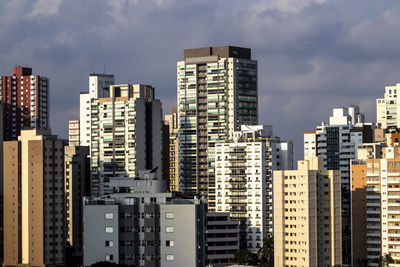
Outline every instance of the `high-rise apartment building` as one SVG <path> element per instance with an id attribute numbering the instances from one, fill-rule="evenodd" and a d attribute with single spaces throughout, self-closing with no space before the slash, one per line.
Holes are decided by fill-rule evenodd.
<path id="1" fill-rule="evenodd" d="M 69 145 L 72 146 L 79 146 L 80 144 L 80 124 L 79 120 L 70 120 L 68 125 L 69 137 Z"/>
<path id="2" fill-rule="evenodd" d="M 234 264 L 235 258 L 235 254 L 239 249 L 239 222 L 230 218 L 230 213 L 226 212 L 208 212 L 207 215 L 206 237 L 207 249 L 207 265 L 210 266 L 221 267 L 229 265 Z"/>
<path id="3" fill-rule="evenodd" d="M 4 259 L 3 266 L 57 266 L 65 264 L 65 247 L 66 243 L 65 232 L 64 166 L 64 147 L 67 143 L 50 134 L 48 130 L 35 130 L 22 130 L 18 141 L 10 141 L 4 142 L 4 178 L 4 185 L 7 189 L 4 193 L 4 241 L 6 245 L 4 249 Z"/>
<path id="4" fill-rule="evenodd" d="M 353 233 L 352 238 L 352 243 L 353 267 L 360 263 L 365 263 L 369 266 L 380 266 L 377 260 L 381 255 L 390 254 L 394 261 L 390 266 L 398 266 L 400 262 L 400 209 L 399 205 L 400 201 L 400 147 L 385 147 L 381 158 L 371 158 L 364 160 L 352 161 L 352 228 Z"/>
<path id="5" fill-rule="evenodd" d="M 92 179 L 91 191 L 92 195 L 97 196 L 113 193 L 114 189 L 110 185 L 113 179 L 128 178 L 134 179 L 139 170 L 153 169 L 158 168 L 155 170 L 157 179 L 163 178 L 162 169 L 162 110 L 160 100 L 154 98 L 154 88 L 148 85 L 134 84 L 123 84 L 121 85 L 113 85 L 107 90 L 103 90 L 100 98 L 91 100 L 91 145 L 91 171 Z"/>
<path id="6" fill-rule="evenodd" d="M 71 145 L 64 147 L 64 186 L 66 206 L 66 239 L 70 248 L 71 246 L 73 256 L 82 257 L 83 243 L 83 200 L 84 196 L 90 196 L 90 159 L 88 158 L 89 152 L 89 147 L 85 146 Z"/>
<path id="7" fill-rule="evenodd" d="M 325 170 L 323 158 L 315 157 L 308 160 L 298 161 L 298 170 L 292 170 L 274 171 L 273 186 L 274 235 L 274 266 L 280 267 L 289 266 L 307 267 L 318 266 L 333 266 L 342 264 L 341 203 L 341 183 L 340 170 Z"/>
<path id="8" fill-rule="evenodd" d="M 0 130 L 0 261 L 4 260 L 3 259 L 3 246 L 4 242 L 3 235 L 3 184 L 3 132 L 4 131 Z M 0 104 L 0 129 L 3 129 L 3 104 Z"/>
<path id="9" fill-rule="evenodd" d="M 80 94 L 80 129 L 79 136 L 80 145 L 85 146 L 90 146 L 91 136 L 90 138 L 91 130 L 91 120 L 90 122 L 91 114 L 91 99 L 97 99 L 104 96 L 101 95 L 103 91 L 107 92 L 110 86 L 114 84 L 115 80 L 114 79 L 114 75 L 106 74 L 100 74 L 94 73 L 89 75 L 89 92 Z"/>
<path id="10" fill-rule="evenodd" d="M 342 196 L 343 239 L 343 264 L 349 264 L 351 259 L 351 226 L 350 187 L 350 160 L 357 158 L 359 145 L 365 143 L 373 143 L 373 133 L 374 125 L 371 123 L 365 123 L 363 114 L 361 114 L 358 107 L 349 107 L 347 108 L 337 108 L 333 109 L 333 114 L 329 120 L 329 124 L 325 123 L 316 127 L 315 133 L 308 131 L 304 132 L 304 159 L 307 160 L 311 156 L 316 155 L 323 158 L 325 168 L 329 170 L 341 170 Z"/>
<path id="11" fill-rule="evenodd" d="M 293 147 L 291 141 L 287 142 L 282 141 L 277 137 L 272 136 L 272 127 L 264 125 L 256 125 L 252 126 L 242 125 L 241 130 L 233 132 L 233 139 L 229 141 L 217 143 L 215 153 L 216 161 L 216 212 L 229 212 L 232 219 L 239 220 L 240 234 L 240 245 L 241 249 L 247 249 L 255 251 L 262 247 L 263 238 L 268 234 L 272 235 L 273 227 L 272 196 L 272 170 L 293 169 Z"/>
<path id="12" fill-rule="evenodd" d="M 177 107 L 173 106 L 170 114 L 165 115 L 165 122 L 168 126 L 169 132 L 169 185 L 170 191 L 179 191 L 179 182 L 178 177 L 179 179 L 178 156 L 178 120 Z"/>
<path id="13" fill-rule="evenodd" d="M 4 76 L 0 77 L 0 103 L 4 103 L 4 124 L 2 129 L 5 141 L 17 140 L 22 128 L 49 128 L 49 79 L 42 76 L 32 74 L 32 68 L 20 67 L 13 68 L 13 76 Z"/>
<path id="14" fill-rule="evenodd" d="M 376 101 L 377 114 L 376 112 L 377 119 L 377 123 L 380 124 L 383 129 L 394 128 L 400 128 L 400 93 L 400 83 L 395 84 L 397 85 L 391 86 L 386 86 L 385 91 L 384 98 L 378 99 Z"/>
<path id="15" fill-rule="evenodd" d="M 178 132 L 179 146 L 179 189 L 186 193 L 195 193 L 208 197 L 210 211 L 215 210 L 215 142 L 228 140 L 235 130 L 239 130 L 241 125 L 247 125 L 258 124 L 258 114 L 257 61 L 251 59 L 251 50 L 247 48 L 225 46 L 223 47 L 208 47 L 184 50 L 184 60 L 177 62 L 178 109 L 179 133 Z"/>

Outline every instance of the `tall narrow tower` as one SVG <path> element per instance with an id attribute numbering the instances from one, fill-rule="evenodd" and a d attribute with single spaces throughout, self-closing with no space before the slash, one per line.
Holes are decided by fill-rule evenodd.
<path id="1" fill-rule="evenodd" d="M 31 74 L 33 69 L 19 66 L 14 68 L 13 69 L 13 76 L 0 76 L 0 103 L 4 103 L 4 124 L 2 129 L 5 141 L 17 140 L 22 128 L 49 128 L 49 79 L 45 77 Z"/>
<path id="2" fill-rule="evenodd" d="M 210 211 L 215 211 L 215 144 L 219 141 L 224 141 L 230 138 L 235 130 L 239 130 L 241 125 L 245 124 L 249 125 L 258 124 L 258 114 L 257 61 L 251 59 L 251 50 L 247 48 L 226 46 L 222 47 L 208 47 L 184 50 L 184 60 L 177 63 L 178 108 L 179 134 L 179 189 L 186 193 L 199 194 L 208 197 Z"/>

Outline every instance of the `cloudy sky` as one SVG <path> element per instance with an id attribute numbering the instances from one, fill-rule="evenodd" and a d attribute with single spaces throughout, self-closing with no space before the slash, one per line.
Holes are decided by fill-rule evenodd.
<path id="1" fill-rule="evenodd" d="M 400 1 L 346 0 L 170 0 L 0 0 L 0 75 L 10 75 L 14 65 L 31 66 L 35 73 L 51 78 L 51 125 L 54 133 L 67 137 L 67 120 L 79 118 L 79 92 L 87 90 L 89 72 L 106 72 L 115 74 L 117 82 L 146 83 L 154 86 L 166 113 L 176 101 L 176 61 L 183 59 L 183 48 L 230 45 L 252 48 L 253 58 L 259 61 L 259 105 L 260 123 L 273 124 L 275 133 L 284 138 L 294 140 L 296 159 L 301 157 L 303 130 L 312 129 L 323 121 L 327 121 L 332 108 L 358 104 L 368 120 L 375 121 L 375 99 L 383 95 L 385 86 L 400 82 Z"/>

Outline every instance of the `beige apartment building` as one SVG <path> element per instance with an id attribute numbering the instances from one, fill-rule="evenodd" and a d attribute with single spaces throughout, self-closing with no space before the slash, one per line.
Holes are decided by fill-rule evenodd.
<path id="1" fill-rule="evenodd" d="M 4 142 L 4 186 L 8 189 L 4 191 L 4 244 L 4 267 L 19 266 L 46 266 L 63 265 L 65 261 L 65 209 L 63 180 L 64 176 L 64 146 L 66 142 L 58 139 L 47 130 L 22 130 L 18 140 Z"/>
<path id="2" fill-rule="evenodd" d="M 64 186 L 66 205 L 66 215 L 67 239 L 68 245 L 72 247 L 73 255 L 82 256 L 83 244 L 83 196 L 90 196 L 90 165 L 89 167 L 90 159 L 88 158 L 89 152 L 89 147 L 76 145 L 65 146 L 64 161 Z"/>
<path id="3" fill-rule="evenodd" d="M 324 169 L 323 157 L 313 157 L 308 160 L 298 161 L 298 170 L 292 170 L 274 171 L 273 188 L 274 234 L 274 266 L 283 267 L 333 266 L 342 263 L 341 186 L 341 178 L 340 171 Z"/>
<path id="4" fill-rule="evenodd" d="M 179 179 L 178 156 L 178 121 L 177 106 L 172 106 L 170 114 L 165 115 L 165 122 L 168 126 L 169 130 L 169 187 L 170 191 L 179 191 L 179 182 L 178 177 Z"/>

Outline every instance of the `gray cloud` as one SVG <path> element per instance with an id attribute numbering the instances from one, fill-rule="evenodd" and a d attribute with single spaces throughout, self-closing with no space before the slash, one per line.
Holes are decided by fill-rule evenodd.
<path id="1" fill-rule="evenodd" d="M 218 45 L 235 45 L 253 48 L 253 57 L 259 61 L 260 122 L 274 125 L 275 132 L 283 137 L 294 139 L 297 159 L 301 157 L 302 131 L 315 128 L 322 121 L 327 121 L 333 107 L 359 104 L 369 120 L 375 120 L 375 99 L 383 94 L 383 87 L 399 81 L 398 68 L 400 61 L 400 37 L 397 33 L 400 23 L 400 3 L 394 1 L 356 0 L 352 1 L 338 0 L 255 0 L 251 1 L 239 0 L 202 1 L 198 0 L 179 1 L 173 0 L 98 0 L 73 1 L 60 0 L 12 1 L 0 0 L 0 74 L 9 74 L 15 64 L 31 66 L 36 73 L 48 76 L 51 80 L 51 126 L 56 134 L 66 137 L 67 120 L 78 118 L 79 92 L 87 90 L 88 74 L 93 71 L 102 72 L 105 66 L 107 72 L 114 73 L 118 82 L 134 82 L 147 83 L 156 87 L 156 95 L 162 99 L 165 113 L 176 100 L 176 61 L 181 60 L 184 48 Z"/>

